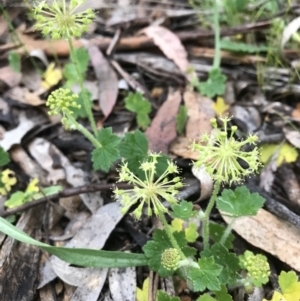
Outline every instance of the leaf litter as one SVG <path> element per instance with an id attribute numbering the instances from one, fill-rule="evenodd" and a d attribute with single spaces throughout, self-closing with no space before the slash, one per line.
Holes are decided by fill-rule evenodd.
<path id="1" fill-rule="evenodd" d="M 278 274 L 284 263 L 299 272 L 299 180 L 299 101 L 300 87 L 297 81 L 297 51 L 299 20 L 288 13 L 281 17 L 282 29 L 275 28 L 271 21 L 260 20 L 235 24 L 225 18 L 221 30 L 222 37 L 221 70 L 228 78 L 225 94 L 210 99 L 191 89 L 189 84 L 196 77 L 202 82 L 206 81 L 215 53 L 212 30 L 197 21 L 195 12 L 186 0 L 179 4 L 175 1 L 136 1 L 135 6 L 129 1 L 117 1 L 117 6 L 101 1 L 89 1 L 84 5 L 99 9 L 97 20 L 85 38 L 75 40 L 75 48 L 86 47 L 88 56 L 82 57 L 85 88 L 91 92 L 91 100 L 99 127 L 112 127 L 112 131 L 135 145 L 130 148 L 123 143 L 122 156 L 130 158 L 132 165 L 145 158 L 146 149 L 158 151 L 176 159 L 183 169 L 187 180 L 195 176 L 200 182 L 197 201 L 206 200 L 212 192 L 212 180 L 200 170 L 191 170 L 190 163 L 198 157 L 189 148 L 190 143 L 201 135 L 213 131 L 209 120 L 215 116 L 229 114 L 239 129 L 237 133 L 241 139 L 249 132 L 260 133 L 260 151 L 265 167 L 256 179 L 258 183 L 276 202 L 285 208 L 268 203 L 256 216 L 238 219 L 233 225 L 238 242 L 248 243 L 279 259 L 269 256 Z M 16 29 L 21 44 L 10 37 L 7 20 L 0 18 L 0 31 L 4 33 L 0 49 L 2 64 L 0 70 L 1 97 L 6 105 L 0 107 L 1 146 L 9 151 L 18 180 L 18 189 L 25 189 L 32 178 L 38 178 L 43 188 L 58 182 L 64 189 L 88 186 L 92 183 L 111 183 L 116 181 L 115 170 L 119 162 L 105 172 L 92 172 L 91 145 L 83 140 L 77 144 L 78 133 L 72 131 L 69 137 L 62 127 L 45 114 L 45 100 L 51 90 L 69 83 L 73 92 L 80 92 L 69 63 L 69 46 L 65 40 L 49 41 L 36 34 L 26 22 Z M 22 293 L 29 301 L 37 293 L 46 300 L 51 300 L 53 291 L 48 289 L 54 278 L 59 277 L 55 293 L 63 295 L 63 300 L 97 300 L 109 292 L 114 300 L 135 300 L 137 290 L 139 299 L 146 300 L 145 293 L 135 287 L 142 287 L 145 279 L 133 269 L 83 269 L 71 266 L 53 256 L 49 259 L 44 254 L 40 263 L 40 251 L 35 247 L 21 246 L 12 239 L 7 239 L 1 246 L 1 283 L 8 283 L 9 278 L 27 287 Z M 17 225 L 37 240 L 50 239 L 54 245 L 112 249 L 134 249 L 137 243 L 119 223 L 123 218 L 117 203 L 112 203 L 110 191 L 95 191 L 61 198 L 54 203 L 49 201 L 22 213 Z M 3 299 L 19 300 L 20 287 L 8 285 Z M 135 111 L 126 106 L 126 96 L 141 91 Z M 182 105 L 186 108 L 187 122 L 178 133 L 177 117 Z M 10 19 L 21 25 L 20 8 L 9 10 Z M 127 136 L 138 127 L 145 132 L 148 142 L 143 142 L 139 136 Z M 228 216 L 216 211 L 213 217 L 218 224 L 223 219 L 230 224 Z M 279 12 L 270 7 L 262 11 L 271 20 Z M 144 221 L 138 230 L 148 234 L 150 222 Z M 77 112 L 82 124 L 86 127 L 85 112 Z M 131 88 L 120 89 L 120 80 L 125 80 Z M 280 49 L 275 49 L 271 43 L 277 35 Z M 112 40 L 117 29 L 122 32 L 117 42 Z M 149 104 L 146 110 L 139 106 L 144 98 Z M 24 262 L 30 262 L 30 269 L 25 276 Z M 279 67 L 271 57 L 283 58 Z M 80 220 L 80 215 L 84 217 L 72 231 L 73 223 Z M 158 89 L 162 92 L 154 96 L 149 92 Z M 104 54 L 109 46 L 112 50 L 109 56 Z M 19 58 L 21 72 L 16 72 Z M 7 60 L 12 52 L 14 60 Z M 39 290 L 33 285 L 39 281 Z M 248 43 L 256 40 L 256 45 Z"/>

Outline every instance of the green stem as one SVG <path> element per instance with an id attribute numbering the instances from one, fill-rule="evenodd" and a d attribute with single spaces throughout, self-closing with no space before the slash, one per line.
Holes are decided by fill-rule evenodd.
<path id="1" fill-rule="evenodd" d="M 203 219 L 202 235 L 203 237 L 204 246 L 204 250 L 207 250 L 209 247 L 209 219 L 211 212 L 216 200 L 218 193 L 220 189 L 221 183 L 220 181 L 217 181 L 214 186 L 213 194 L 212 195 L 210 199 L 207 207 L 205 211 L 205 215 Z"/>
<path id="2" fill-rule="evenodd" d="M 96 138 L 98 132 L 94 117 L 93 117 L 91 105 L 85 88 L 84 88 L 82 75 L 79 68 L 78 61 L 75 54 L 75 51 L 71 37 L 68 37 L 68 41 L 70 50 L 70 54 L 75 67 L 78 78 L 79 83 L 82 94 L 85 109 L 88 115 L 89 120 L 93 131 Z"/>
<path id="3" fill-rule="evenodd" d="M 96 147 L 94 148 L 102 148 L 102 146 L 101 144 L 88 130 L 75 120 L 75 119 L 71 114 L 67 114 L 67 117 L 76 128 L 79 131 Z"/>
<path id="4" fill-rule="evenodd" d="M 213 69 L 218 69 L 220 68 L 221 58 L 221 54 L 220 35 L 220 31 L 219 16 L 219 12 L 218 1 L 216 0 L 214 0 L 214 11 L 213 24 L 214 28 L 215 44 L 215 52 L 213 64 Z"/>
<path id="5" fill-rule="evenodd" d="M 170 231 L 170 227 L 163 213 L 160 213 L 159 215 L 159 219 L 160 219 L 169 238 L 171 242 L 171 243 L 175 249 L 177 249 L 178 252 L 182 260 L 186 259 L 186 257 L 182 251 L 175 238 L 171 230 Z"/>
<path id="6" fill-rule="evenodd" d="M 28 57 L 36 71 L 41 75 L 43 74 L 42 70 L 41 70 L 36 62 L 30 54 L 28 50 L 25 46 L 24 44 L 19 37 L 19 35 L 17 34 L 15 29 L 12 23 L 9 15 L 2 5 L 0 3 L 0 11 L 3 15 L 5 19 L 5 20 L 8 24 L 8 26 L 11 32 L 11 36 L 13 41 L 17 43 L 21 46 L 25 53 Z"/>
<path id="7" fill-rule="evenodd" d="M 220 242 L 223 246 L 224 245 L 226 241 L 232 230 L 233 225 L 236 220 L 237 219 L 233 219 L 227 226 L 221 238 Z"/>

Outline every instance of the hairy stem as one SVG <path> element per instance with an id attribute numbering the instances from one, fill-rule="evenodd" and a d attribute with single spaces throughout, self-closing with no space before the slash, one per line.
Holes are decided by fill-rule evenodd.
<path id="1" fill-rule="evenodd" d="M 165 217 L 163 213 L 160 213 L 159 215 L 159 219 L 160 219 L 169 238 L 173 247 L 177 250 L 180 255 L 181 259 L 182 260 L 186 259 L 186 257 L 183 253 L 176 240 Z"/>
<path id="2" fill-rule="evenodd" d="M 204 246 L 204 250 L 207 250 L 209 247 L 209 219 L 211 212 L 216 200 L 218 193 L 220 189 L 221 183 L 220 181 L 217 181 L 214 186 L 213 194 L 212 195 L 210 199 L 207 207 L 205 211 L 205 214 L 203 220 L 202 234 L 203 238 Z"/>
<path id="3" fill-rule="evenodd" d="M 83 98 L 84 106 L 87 113 L 93 132 L 96 138 L 98 132 L 94 117 L 93 117 L 91 105 L 85 88 L 84 88 L 82 75 L 80 71 L 78 61 L 75 55 L 75 51 L 71 37 L 68 37 L 68 41 L 70 50 L 70 54 L 75 67 L 78 78 L 79 83 Z"/>
<path id="4" fill-rule="evenodd" d="M 226 241 L 232 230 L 233 225 L 236 220 L 237 219 L 233 219 L 227 226 L 221 238 L 220 243 L 224 245 Z"/>
<path id="5" fill-rule="evenodd" d="M 214 0 L 214 9 L 213 24 L 214 28 L 215 46 L 215 52 L 213 64 L 213 69 L 216 69 L 220 68 L 221 58 L 221 54 L 220 35 L 220 31 L 219 16 L 219 12 L 218 1 L 216 0 Z"/>
<path id="6" fill-rule="evenodd" d="M 75 120 L 75 119 L 71 114 L 67 114 L 68 118 L 71 122 L 76 128 L 76 130 L 80 131 L 95 147 L 96 148 L 102 148 L 102 146 L 101 144 L 88 130 Z"/>

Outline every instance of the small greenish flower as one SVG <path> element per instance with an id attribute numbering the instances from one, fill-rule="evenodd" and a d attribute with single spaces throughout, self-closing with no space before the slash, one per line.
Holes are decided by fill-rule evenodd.
<path id="1" fill-rule="evenodd" d="M 72 108 L 78 108 L 78 110 L 81 106 L 76 102 L 78 95 L 76 94 L 72 94 L 71 90 L 69 89 L 60 88 L 51 93 L 51 94 L 48 98 L 46 104 L 49 108 L 50 109 L 48 113 L 50 115 L 57 115 L 61 112 L 63 115 L 62 122 L 65 126 L 66 125 L 68 124 L 68 115 L 72 115 L 73 113 L 71 109 Z"/>
<path id="2" fill-rule="evenodd" d="M 251 152 L 245 152 L 241 150 L 245 144 L 255 145 L 258 140 L 257 135 L 249 135 L 244 141 L 239 141 L 234 138 L 234 134 L 237 130 L 236 126 L 231 127 L 231 133 L 227 135 L 229 118 L 219 118 L 223 123 L 224 131 L 218 130 L 217 121 L 214 117 L 211 121 L 214 128 L 211 134 L 206 134 L 202 135 L 198 143 L 194 142 L 192 145 L 192 149 L 198 151 L 199 155 L 199 159 L 193 164 L 197 167 L 204 166 L 206 171 L 214 180 L 231 184 L 241 182 L 243 178 L 257 171 L 260 165 L 258 148 L 255 146 Z M 248 167 L 244 169 L 241 165 L 242 162 L 246 163 Z"/>
<path id="3" fill-rule="evenodd" d="M 133 215 L 138 219 L 140 219 L 144 205 L 148 205 L 147 210 L 148 217 L 152 215 L 152 211 L 156 215 L 167 212 L 167 208 L 161 203 L 161 199 L 165 200 L 171 204 L 175 204 L 178 202 L 175 196 L 183 185 L 180 177 L 176 177 L 170 180 L 167 178 L 171 174 L 179 172 L 177 166 L 172 162 L 168 161 L 168 166 L 164 173 L 156 179 L 157 158 L 161 155 L 154 153 L 150 153 L 147 160 L 141 163 L 140 167 L 143 171 L 145 175 L 145 181 L 141 180 L 130 171 L 126 162 L 121 167 L 119 173 L 119 182 L 128 182 L 133 185 L 133 189 L 125 190 L 121 190 L 117 188 L 114 190 L 115 198 L 120 199 L 120 203 L 122 207 L 122 212 L 126 213 L 132 205 L 134 205 L 140 202 L 139 206 L 133 211 Z"/>
<path id="4" fill-rule="evenodd" d="M 87 9 L 82 12 L 77 12 L 80 5 L 86 2 L 86 0 L 70 0 L 68 4 L 66 0 L 53 0 L 52 4 L 48 4 L 44 1 L 40 2 L 34 9 L 34 17 L 36 20 L 35 28 L 41 31 L 45 35 L 50 35 L 53 39 L 57 39 L 75 37 L 81 37 L 84 32 L 88 31 L 88 27 L 93 21 L 95 16 L 93 11 L 91 9 Z"/>
<path id="5" fill-rule="evenodd" d="M 240 259 L 240 263 L 241 267 L 247 270 L 249 282 L 254 284 L 254 285 L 259 287 L 263 284 L 267 283 L 269 278 L 270 272 L 270 267 L 269 265 L 266 257 L 260 254 L 255 255 L 254 253 L 250 251 L 246 251 L 244 254 L 239 257 Z"/>
<path id="6" fill-rule="evenodd" d="M 173 248 L 168 248 L 162 253 L 161 258 L 161 262 L 162 266 L 168 270 L 175 270 L 178 268 L 180 259 L 180 255 L 177 249 Z"/>

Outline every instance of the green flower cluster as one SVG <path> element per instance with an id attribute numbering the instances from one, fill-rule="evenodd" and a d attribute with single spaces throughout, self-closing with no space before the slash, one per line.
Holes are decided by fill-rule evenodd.
<path id="1" fill-rule="evenodd" d="M 75 37 L 81 37 L 84 32 L 88 31 L 88 27 L 93 21 L 95 17 L 94 13 L 90 8 L 82 12 L 78 11 L 81 4 L 85 3 L 86 0 L 70 0 L 69 4 L 66 3 L 66 0 L 56 1 L 58 0 L 53 0 L 52 4 L 48 5 L 45 1 L 40 2 L 34 9 L 34 18 L 36 19 L 36 23 L 35 28 L 41 31 L 45 35 L 50 35 L 53 39 L 57 39 Z"/>
<path id="2" fill-rule="evenodd" d="M 175 270 L 178 268 L 180 259 L 180 255 L 177 249 L 173 248 L 169 248 L 165 250 L 164 251 L 161 256 L 161 262 L 162 266 L 168 270 Z"/>
<path id="3" fill-rule="evenodd" d="M 50 109 L 48 113 L 50 115 L 56 115 L 60 113 L 60 111 L 63 115 L 62 120 L 63 125 L 68 125 L 68 116 L 72 115 L 73 113 L 70 108 L 78 108 L 82 107 L 75 101 L 79 98 L 77 94 L 72 94 L 71 90 L 69 89 L 59 88 L 51 93 L 47 100 L 46 104 L 49 108 Z"/>
<path id="4" fill-rule="evenodd" d="M 268 282 L 268 280 L 270 273 L 270 267 L 269 265 L 266 257 L 260 254 L 254 255 L 251 251 L 247 251 L 243 254 L 245 255 L 240 256 L 240 263 L 241 267 L 247 270 L 248 274 L 248 278 L 250 282 L 259 287 L 263 284 Z"/>
<path id="5" fill-rule="evenodd" d="M 142 212 L 143 206 L 147 204 L 147 213 L 150 217 L 154 211 L 155 216 L 168 212 L 168 211 L 161 202 L 161 199 L 165 200 L 171 204 L 175 204 L 179 201 L 174 197 L 178 193 L 178 189 L 183 187 L 180 177 L 176 177 L 170 180 L 167 178 L 171 174 L 178 173 L 178 167 L 172 162 L 168 161 L 168 166 L 164 173 L 156 179 L 157 158 L 161 155 L 154 153 L 150 153 L 147 160 L 141 163 L 140 167 L 143 171 L 145 175 L 145 181 L 141 180 L 130 171 L 126 163 L 123 164 L 119 172 L 119 182 L 128 182 L 134 186 L 133 189 L 125 190 L 121 190 L 117 188 L 114 190 L 115 198 L 120 199 L 120 203 L 122 207 L 122 212 L 126 213 L 131 206 L 136 204 L 140 201 L 139 206 L 132 212 L 136 219 L 140 219 Z"/>
<path id="6" fill-rule="evenodd" d="M 256 146 L 251 152 L 245 152 L 241 150 L 245 144 L 255 145 L 258 140 L 257 135 L 249 135 L 244 141 L 239 141 L 234 138 L 234 135 L 237 130 L 237 126 L 232 126 L 230 135 L 227 134 L 229 118 L 220 118 L 223 124 L 223 131 L 218 129 L 217 121 L 214 117 L 211 121 L 214 128 L 211 134 L 206 134 L 202 135 L 198 143 L 194 142 L 192 145 L 192 149 L 198 151 L 199 155 L 199 159 L 195 162 L 195 166 L 204 166 L 208 174 L 215 180 L 220 182 L 224 182 L 230 184 L 242 182 L 243 177 L 247 176 L 257 171 L 260 165 L 258 148 Z M 241 165 L 241 161 L 247 164 L 249 168 L 243 168 Z"/>

